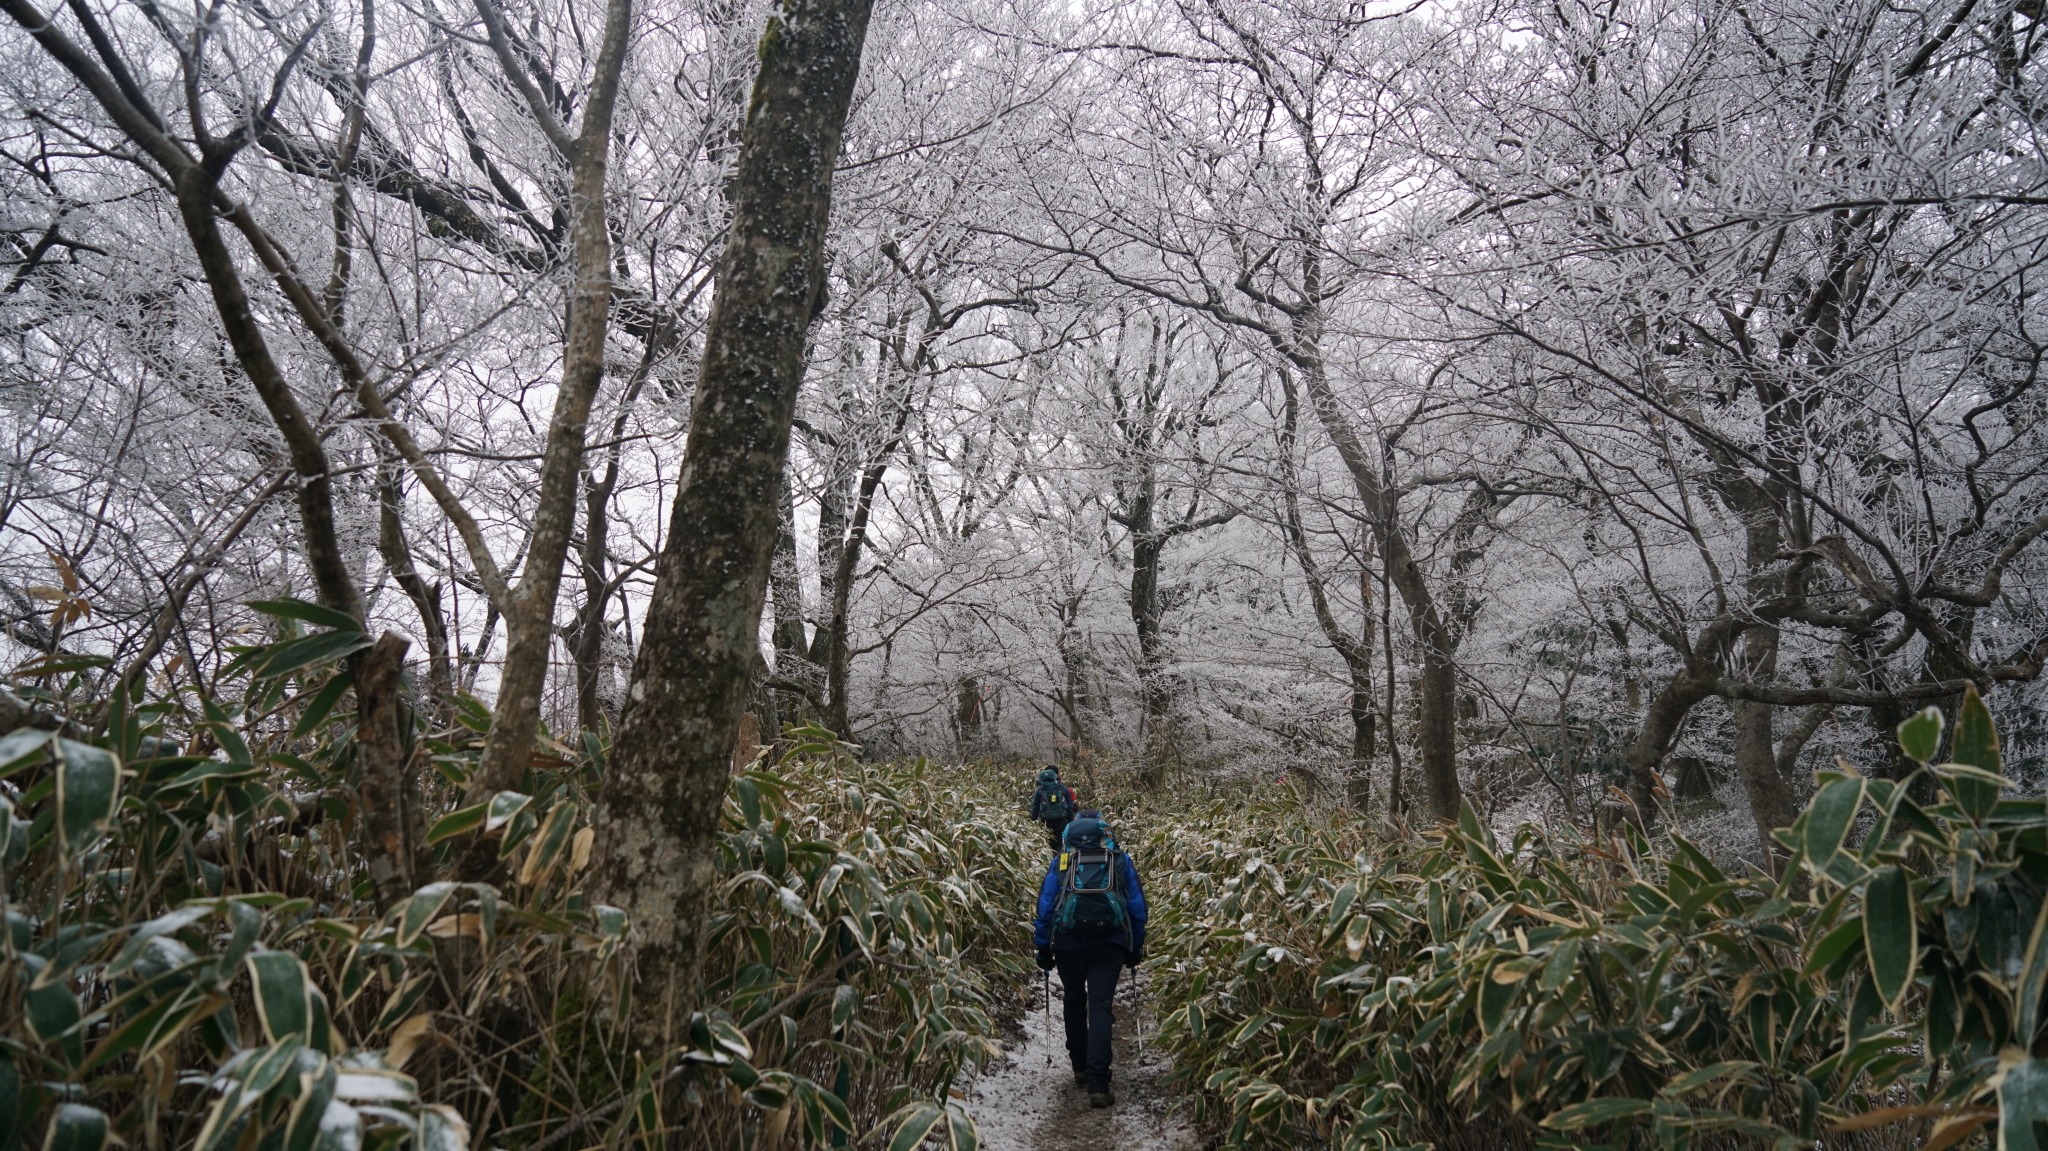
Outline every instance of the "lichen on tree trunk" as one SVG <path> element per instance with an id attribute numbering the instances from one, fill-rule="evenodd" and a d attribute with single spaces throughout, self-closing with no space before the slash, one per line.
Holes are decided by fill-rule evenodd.
<path id="1" fill-rule="evenodd" d="M 591 898 L 626 910 L 631 922 L 635 978 L 627 1023 L 634 1046 L 651 1051 L 668 1047 L 696 1001 L 703 946 L 703 907 L 715 877 L 713 840 L 750 671 L 759 658 L 757 636 L 778 528 L 778 502 L 808 327 L 822 297 L 832 178 L 866 32 L 872 0 L 788 0 L 769 22 L 732 186 L 733 220 L 721 261 L 677 495 L 597 821 Z"/>

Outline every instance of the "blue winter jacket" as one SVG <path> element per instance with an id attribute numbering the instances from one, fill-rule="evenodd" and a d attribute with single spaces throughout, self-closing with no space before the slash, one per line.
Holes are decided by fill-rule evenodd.
<path id="1" fill-rule="evenodd" d="M 1037 947 L 1050 947 L 1056 951 L 1082 949 L 1105 941 L 1095 937 L 1079 937 L 1072 933 L 1052 934 L 1051 925 L 1062 884 L 1061 873 L 1062 862 L 1069 857 L 1067 852 L 1052 854 L 1042 883 L 1035 921 L 1034 942 Z M 1133 956 L 1143 954 L 1148 910 L 1137 872 L 1127 853 L 1118 856 L 1122 867 L 1122 891 L 1125 895 L 1131 928 L 1127 938 L 1107 940 L 1124 945 Z"/>

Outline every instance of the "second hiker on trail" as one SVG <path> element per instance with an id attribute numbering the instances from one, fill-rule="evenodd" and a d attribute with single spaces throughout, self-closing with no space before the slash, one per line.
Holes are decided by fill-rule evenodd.
<path id="1" fill-rule="evenodd" d="M 1032 801 L 1031 818 L 1046 825 L 1053 851 L 1060 851 L 1062 844 L 1062 837 L 1070 821 L 1074 818 L 1078 806 L 1074 791 L 1060 781 L 1057 768 L 1049 764 L 1039 774 Z"/>
<path id="2" fill-rule="evenodd" d="M 1110 1091 L 1114 991 L 1123 966 L 1134 968 L 1142 961 L 1148 912 L 1135 866 L 1119 847 L 1097 811 L 1082 811 L 1066 826 L 1064 849 L 1052 857 L 1042 884 L 1035 922 L 1036 963 L 1043 971 L 1057 968 L 1062 986 L 1065 1035 L 1076 1085 L 1086 1085 L 1091 1107 L 1106 1107 L 1115 1103 Z"/>

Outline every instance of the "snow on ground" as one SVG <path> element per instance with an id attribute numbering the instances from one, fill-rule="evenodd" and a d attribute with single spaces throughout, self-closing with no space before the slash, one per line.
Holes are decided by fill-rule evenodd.
<path id="1" fill-rule="evenodd" d="M 1116 1106 L 1102 1112 L 1089 1108 L 1085 1089 L 1074 1085 L 1065 1050 L 1058 977 L 1052 976 L 1052 1006 L 1049 1018 L 1040 982 L 1031 983 L 1019 1030 L 1006 1037 L 1004 1055 L 970 1088 L 969 1107 L 979 1127 L 984 1151 L 1200 1151 L 1205 1145 L 1188 1115 L 1184 1097 L 1161 1082 L 1171 1066 L 1167 1056 L 1146 1042 L 1157 1023 L 1143 1007 L 1144 976 L 1120 982 L 1117 998 L 1116 1053 L 1112 1072 Z"/>

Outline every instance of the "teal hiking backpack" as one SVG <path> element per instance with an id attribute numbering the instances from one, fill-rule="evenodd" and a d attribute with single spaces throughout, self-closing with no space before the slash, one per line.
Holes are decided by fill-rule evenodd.
<path id="1" fill-rule="evenodd" d="M 1034 798 L 1033 809 L 1042 822 L 1063 822 L 1072 818 L 1077 809 L 1069 791 L 1055 776 L 1049 779 L 1045 778 L 1051 772 L 1044 772 L 1041 776 Z"/>
<path id="2" fill-rule="evenodd" d="M 1078 820 L 1095 825 L 1094 829 L 1085 829 L 1083 836 L 1071 837 L 1062 860 L 1061 885 L 1052 920 L 1053 933 L 1102 938 L 1123 934 L 1127 939 L 1131 928 L 1126 895 L 1121 889 L 1125 855 L 1103 833 L 1099 820 Z"/>

